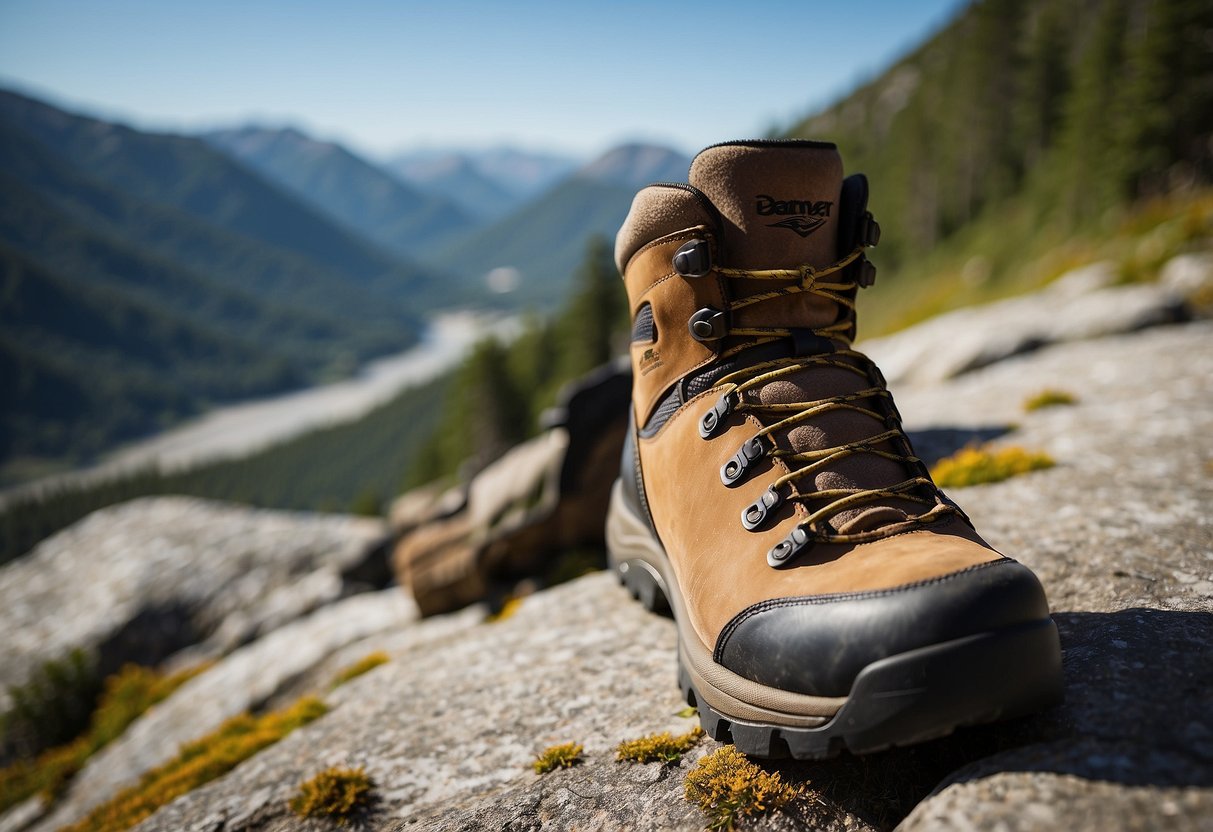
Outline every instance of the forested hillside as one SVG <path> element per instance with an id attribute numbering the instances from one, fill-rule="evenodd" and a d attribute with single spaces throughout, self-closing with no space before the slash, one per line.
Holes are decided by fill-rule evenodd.
<path id="1" fill-rule="evenodd" d="M 434 273 L 404 263 L 344 230 L 196 139 L 140 132 L 67 113 L 31 99 L 0 91 L 0 351 L 4 367 L 0 427 L 0 481 L 25 478 L 55 466 L 85 462 L 120 441 L 162 428 L 214 404 L 346 375 L 370 357 L 404 349 L 416 341 L 425 311 L 453 298 L 457 289 Z"/>
<path id="2" fill-rule="evenodd" d="M 869 174 L 874 208 L 886 233 L 875 257 L 888 278 L 884 291 L 863 296 L 870 322 L 883 329 L 946 307 L 1017 290 L 1047 279 L 1066 266 L 1099 255 L 1100 240 L 1116 234 L 1134 206 L 1152 200 L 1155 220 L 1207 223 L 1207 210 L 1186 205 L 1213 174 L 1213 4 L 1196 0 L 987 0 L 974 4 L 936 36 L 866 86 L 789 129 L 788 135 L 838 141 L 849 170 Z M 1165 244 L 1182 248 L 1192 235 L 1178 229 Z M 1034 262 L 1052 250 L 1049 262 Z"/>
<path id="3" fill-rule="evenodd" d="M 629 325 L 626 298 L 620 288 L 611 245 L 601 236 L 591 238 L 582 250 L 580 265 L 572 272 L 569 297 L 549 320 L 532 316 L 520 336 L 507 345 L 491 339 L 480 342 L 451 377 L 450 385 L 439 405 L 440 414 L 406 478 L 408 485 L 419 485 L 459 473 L 466 475 L 483 468 L 517 443 L 539 433 L 542 411 L 554 404 L 561 386 L 605 363 L 623 351 Z"/>

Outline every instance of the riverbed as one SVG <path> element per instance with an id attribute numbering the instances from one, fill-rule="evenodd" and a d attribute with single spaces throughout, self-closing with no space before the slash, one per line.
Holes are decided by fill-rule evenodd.
<path id="1" fill-rule="evenodd" d="M 353 377 L 337 382 L 232 405 L 223 406 L 166 431 L 124 446 L 93 467 L 57 474 L 0 492 L 0 504 L 16 495 L 70 482 L 103 479 L 125 470 L 153 466 L 165 471 L 178 471 L 211 460 L 243 456 L 317 428 L 358 419 L 405 388 L 429 381 L 459 361 L 475 342 L 491 334 L 508 339 L 518 332 L 518 318 L 461 311 L 436 316 L 430 321 L 420 343 L 406 351 L 369 362 Z"/>

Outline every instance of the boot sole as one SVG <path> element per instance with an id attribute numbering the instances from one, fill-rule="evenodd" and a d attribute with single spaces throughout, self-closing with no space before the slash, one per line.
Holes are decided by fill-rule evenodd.
<path id="1" fill-rule="evenodd" d="M 1056 625 L 1048 619 L 935 644 L 878 660 L 861 670 L 846 697 L 814 697 L 760 685 L 717 664 L 692 627 L 667 555 L 644 521 L 623 501 L 620 482 L 615 482 L 606 529 L 609 560 L 624 587 L 651 612 L 672 611 L 679 633 L 678 681 L 688 704 L 698 708 L 701 727 L 716 740 L 731 743 L 747 755 L 762 758 L 827 759 L 846 749 L 857 755 L 946 736 L 958 728 L 1036 713 L 1060 703 L 1062 695 L 1061 651 Z"/>

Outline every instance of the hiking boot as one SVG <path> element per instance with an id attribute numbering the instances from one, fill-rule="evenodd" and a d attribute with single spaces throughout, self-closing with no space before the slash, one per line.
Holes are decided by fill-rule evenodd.
<path id="1" fill-rule="evenodd" d="M 944 735 L 959 727 L 1041 710 L 1060 700 L 1060 642 L 1041 586 L 1030 570 L 994 550 L 978 536 L 964 513 L 938 489 L 913 451 L 879 368 L 850 346 L 855 334 L 854 296 L 876 276 L 863 251 L 878 241 L 879 227 L 867 210 L 867 181 L 861 174 L 843 178 L 841 158 L 833 144 L 803 141 L 751 141 L 711 146 L 694 157 L 687 185 L 654 185 L 639 191 L 617 239 L 616 256 L 632 311 L 633 416 L 606 526 L 611 562 L 631 591 L 652 608 L 669 603 L 679 630 L 679 682 L 708 734 L 753 756 L 817 759 L 848 749 L 859 754 Z"/>

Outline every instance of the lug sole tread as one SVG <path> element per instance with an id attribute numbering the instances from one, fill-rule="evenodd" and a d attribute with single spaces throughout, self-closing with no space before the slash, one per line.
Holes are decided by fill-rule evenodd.
<path id="1" fill-rule="evenodd" d="M 697 708 L 702 729 L 715 740 L 732 744 L 751 757 L 770 759 L 825 760 L 847 751 L 858 756 L 946 737 L 959 729 L 1042 711 L 1060 702 L 1062 683 L 1057 630 L 1050 619 L 1005 631 L 982 634 L 885 658 L 870 665 L 858 676 L 846 704 L 832 720 L 814 729 L 760 724 L 735 719 L 712 708 L 697 691 L 690 676 L 679 661 L 678 682 L 687 704 Z M 625 561 L 614 564 L 620 582 L 648 611 L 670 615 L 670 606 L 655 576 L 638 561 Z M 932 678 L 931 686 L 903 699 L 903 707 L 888 704 L 898 696 L 867 689 L 873 685 L 897 692 L 908 676 Z M 1022 671 L 1008 684 L 1007 666 Z M 975 690 L 965 685 L 975 675 L 979 684 Z M 1040 660 L 1051 655 L 1054 661 Z"/>

